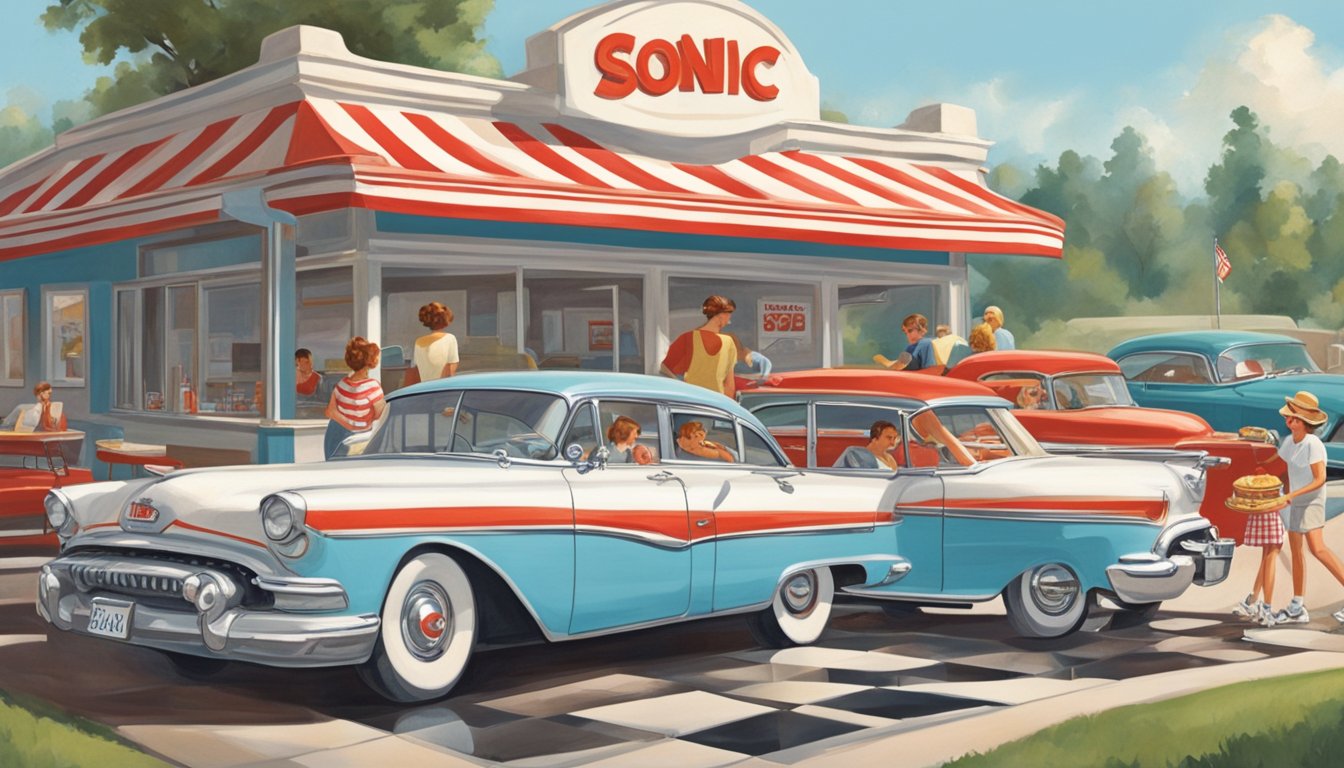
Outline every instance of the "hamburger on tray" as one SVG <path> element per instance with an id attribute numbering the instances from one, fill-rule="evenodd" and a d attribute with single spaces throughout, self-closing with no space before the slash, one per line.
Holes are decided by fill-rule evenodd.
<path id="1" fill-rule="evenodd" d="M 1245 475 L 1233 482 L 1233 494 L 1225 503 L 1229 509 L 1246 513 L 1259 513 L 1271 511 L 1283 506 L 1283 483 L 1277 476 L 1266 474 Z"/>

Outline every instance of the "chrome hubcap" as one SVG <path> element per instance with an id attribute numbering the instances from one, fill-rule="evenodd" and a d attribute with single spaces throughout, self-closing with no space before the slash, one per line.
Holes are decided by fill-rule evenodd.
<path id="1" fill-rule="evenodd" d="M 1033 573 L 1030 584 L 1031 599 L 1040 610 L 1051 615 L 1059 615 L 1067 612 L 1072 606 L 1077 598 L 1079 587 L 1076 577 L 1066 568 L 1057 564 L 1051 564 L 1039 568 Z"/>
<path id="2" fill-rule="evenodd" d="M 407 648 L 420 659 L 431 660 L 442 654 L 452 633 L 451 604 L 446 592 L 436 583 L 422 582 L 414 586 L 407 595 L 403 604 L 402 634 Z"/>
<path id="3" fill-rule="evenodd" d="M 794 574 L 788 579 L 781 590 L 781 595 L 785 606 L 791 614 L 801 614 L 810 610 L 814 603 L 816 595 L 816 587 L 814 574 L 810 571 Z"/>

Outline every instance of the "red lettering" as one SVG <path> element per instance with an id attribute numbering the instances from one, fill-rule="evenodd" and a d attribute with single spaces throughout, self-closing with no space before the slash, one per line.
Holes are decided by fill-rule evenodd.
<path id="1" fill-rule="evenodd" d="M 762 84 L 756 77 L 756 68 L 763 64 L 772 67 L 777 61 L 781 51 L 771 46 L 761 46 L 748 53 L 744 61 L 741 69 L 744 92 L 753 99 L 759 101 L 770 101 L 777 97 L 779 90 L 778 86 Z"/>
<path id="2" fill-rule="evenodd" d="M 654 39 L 643 45 L 640 49 L 636 59 L 636 71 L 638 78 L 638 86 L 641 91 L 652 96 L 663 95 L 676 88 L 681 78 L 680 61 L 676 47 L 669 41 L 661 39 Z M 663 74 L 656 78 L 652 75 L 649 65 L 654 57 L 661 60 L 664 70 Z"/>
<path id="3" fill-rule="evenodd" d="M 727 43 L 728 66 L 728 79 L 727 92 L 731 95 L 736 95 L 739 91 L 740 69 L 739 46 L 738 42 L 734 40 Z"/>
<path id="4" fill-rule="evenodd" d="M 678 47 L 682 63 L 679 90 L 685 92 L 694 91 L 697 84 L 701 92 L 708 94 L 724 93 L 724 69 L 725 41 L 723 37 L 703 40 L 704 48 L 703 55 L 690 36 L 683 34 L 679 40 Z"/>
<path id="5" fill-rule="evenodd" d="M 633 35 L 622 33 L 613 33 L 603 38 L 598 44 L 595 51 L 595 64 L 602 76 L 594 92 L 599 97 L 609 99 L 619 99 L 631 94 L 637 86 L 637 74 L 635 69 L 629 62 L 616 58 L 617 54 L 630 54 L 634 49 L 635 39 Z"/>
<path id="6" fill-rule="evenodd" d="M 689 34 L 683 34 L 676 43 L 660 38 L 649 40 L 637 49 L 635 36 L 625 33 L 611 33 L 599 41 L 594 52 L 595 65 L 601 77 L 593 93 L 602 98 L 616 100 L 630 95 L 636 90 L 651 96 L 665 95 L 675 89 L 685 92 L 701 91 L 706 94 L 737 94 L 741 92 L 758 101 L 770 101 L 777 98 L 780 88 L 761 82 L 757 71 L 761 67 L 773 68 L 782 53 L 770 45 L 749 50 L 744 58 L 738 41 L 721 38 L 706 38 L 698 46 Z M 655 75 L 652 64 L 656 58 L 662 71 Z M 634 53 L 633 63 L 627 58 Z"/>

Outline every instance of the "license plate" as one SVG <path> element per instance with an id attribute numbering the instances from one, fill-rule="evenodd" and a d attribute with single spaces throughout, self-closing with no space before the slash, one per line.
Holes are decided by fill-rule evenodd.
<path id="1" fill-rule="evenodd" d="M 130 624 L 134 608 L 134 603 L 103 598 L 93 598 L 87 631 L 91 634 L 121 639 L 125 639 L 129 637 Z"/>

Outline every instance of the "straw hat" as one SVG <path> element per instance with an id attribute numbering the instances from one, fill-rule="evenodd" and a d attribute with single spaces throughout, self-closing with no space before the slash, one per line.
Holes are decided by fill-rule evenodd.
<path id="1" fill-rule="evenodd" d="M 1313 426 L 1320 426 L 1328 420 L 1327 414 L 1320 409 L 1318 398 L 1308 391 L 1299 391 L 1292 397 L 1285 397 L 1285 405 L 1278 411 L 1281 415 L 1298 418 L 1307 424 Z"/>

